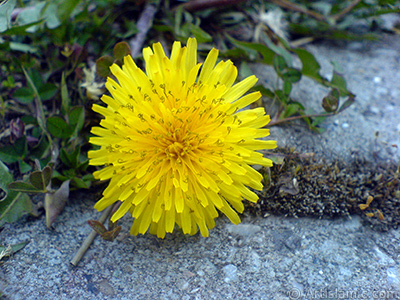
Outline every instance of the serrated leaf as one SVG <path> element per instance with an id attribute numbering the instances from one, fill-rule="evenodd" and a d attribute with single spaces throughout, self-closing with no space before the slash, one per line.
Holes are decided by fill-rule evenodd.
<path id="1" fill-rule="evenodd" d="M 95 220 L 88 220 L 88 223 L 92 229 L 98 233 L 100 235 L 101 235 L 108 231 L 107 230 L 103 224 Z"/>
<path id="2" fill-rule="evenodd" d="M 68 200 L 69 196 L 69 190 L 70 192 L 69 186 L 70 180 L 66 180 L 68 181 L 63 182 L 59 189 L 54 193 L 46 193 L 45 198 L 45 205 L 44 205 L 46 212 L 46 225 L 49 229 L 56 219 L 58 215 L 62 212 Z"/>
<path id="3" fill-rule="evenodd" d="M 126 42 L 119 42 L 114 46 L 113 53 L 115 59 L 120 61 L 123 62 L 124 57 L 131 54 L 131 50 L 129 44 Z"/>
<path id="4" fill-rule="evenodd" d="M 109 76 L 110 72 L 110 66 L 114 63 L 114 59 L 111 56 L 107 55 L 99 58 L 96 62 L 96 73 L 100 76 L 105 78 Z"/>

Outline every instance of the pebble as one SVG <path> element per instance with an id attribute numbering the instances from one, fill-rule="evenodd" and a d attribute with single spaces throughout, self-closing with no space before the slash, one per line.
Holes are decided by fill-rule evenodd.
<path id="1" fill-rule="evenodd" d="M 232 264 L 229 264 L 225 266 L 223 268 L 225 275 L 224 281 L 227 282 L 225 283 L 237 281 L 238 277 L 237 272 L 237 268 L 236 266 Z"/>
<path id="2" fill-rule="evenodd" d="M 345 123 L 342 124 L 342 128 L 346 129 L 347 128 L 349 127 L 349 124 L 345 122 Z"/>
<path id="3" fill-rule="evenodd" d="M 261 229 L 261 227 L 257 225 L 249 224 L 240 224 L 236 225 L 228 224 L 227 226 L 227 230 L 232 234 L 234 234 L 242 236 L 250 236 L 260 231 Z"/>
<path id="4" fill-rule="evenodd" d="M 373 79 L 374 83 L 381 83 L 382 82 L 382 78 L 377 76 L 376 75 Z"/>
<path id="5" fill-rule="evenodd" d="M 389 267 L 387 270 L 387 280 L 390 285 L 398 287 L 400 284 L 400 280 L 399 275 L 397 271 L 396 267 Z"/>

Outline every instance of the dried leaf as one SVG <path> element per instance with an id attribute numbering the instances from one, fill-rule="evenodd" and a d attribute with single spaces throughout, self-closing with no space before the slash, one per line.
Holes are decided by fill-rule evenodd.
<path id="1" fill-rule="evenodd" d="M 117 226 L 117 227 L 110 231 L 108 231 L 104 233 L 101 235 L 104 240 L 113 242 L 114 240 L 118 235 L 121 229 L 121 226 Z"/>
<path id="2" fill-rule="evenodd" d="M 25 247 L 29 242 L 30 241 L 26 241 L 17 244 L 5 246 L 0 246 L 0 259 L 1 259 L 6 256 L 9 256 L 17 252 Z"/>
<path id="3" fill-rule="evenodd" d="M 66 180 L 55 193 L 47 193 L 45 196 L 46 223 L 46 225 L 49 229 L 53 223 L 56 219 L 59 214 L 61 213 L 65 206 L 69 196 L 69 190 L 70 192 L 69 186 L 70 180 Z"/>
<path id="4" fill-rule="evenodd" d="M 102 235 L 108 231 L 102 223 L 95 220 L 88 220 L 88 223 L 92 229 L 98 233 L 100 235 Z"/>
<path id="5" fill-rule="evenodd" d="M 382 212 L 378 209 L 377 210 L 379 220 L 382 220 L 380 221 L 384 220 L 384 216 Z"/>

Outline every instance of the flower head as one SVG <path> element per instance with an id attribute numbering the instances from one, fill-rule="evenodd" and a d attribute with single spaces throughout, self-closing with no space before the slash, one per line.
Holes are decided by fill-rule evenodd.
<path id="1" fill-rule="evenodd" d="M 268 129 L 260 129 L 270 121 L 263 108 L 240 110 L 260 98 L 259 91 L 244 95 L 258 80 L 253 75 L 234 85 L 238 71 L 231 61 L 221 61 L 217 64 L 218 50 L 212 48 L 203 65 L 197 62 L 197 44 L 195 39 L 189 39 L 185 48 L 178 41 L 173 44 L 171 58 L 166 56 L 160 43 L 153 44 L 153 48 L 144 48 L 143 54 L 146 65 L 146 73 L 139 69 L 130 56 L 126 56 L 122 68 L 115 64 L 110 68 L 117 81 L 108 77 L 106 87 L 112 96 L 103 95 L 101 99 L 107 106 L 94 105 L 93 110 L 105 116 L 98 127 L 94 127 L 91 132 L 97 136 L 90 139 L 90 143 L 101 146 L 99 150 L 89 151 L 90 165 L 105 165 L 104 169 L 94 172 L 95 177 L 102 180 L 110 179 L 110 183 L 103 193 L 103 198 L 96 203 L 95 208 L 101 210 L 119 200 L 123 203 L 110 219 L 115 222 L 129 211 L 135 219 L 130 232 L 135 235 L 139 233 L 143 234 L 150 228 L 151 233 L 163 238 L 167 232 L 172 232 L 176 224 L 187 234 L 194 234 L 200 229 L 202 236 L 208 236 L 208 229 L 214 227 L 218 211 L 224 213 L 233 223 L 238 224 L 240 219 L 236 212 L 243 212 L 243 198 L 256 203 L 258 196 L 247 187 L 262 190 L 262 176 L 249 165 L 271 166 L 272 162 L 256 150 L 276 148 L 276 141 L 259 140 L 269 134 Z"/>

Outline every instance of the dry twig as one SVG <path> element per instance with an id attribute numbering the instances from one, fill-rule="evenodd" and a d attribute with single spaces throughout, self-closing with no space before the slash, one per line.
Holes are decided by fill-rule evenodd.
<path id="1" fill-rule="evenodd" d="M 146 36 L 152 25 L 155 14 L 157 12 L 157 8 L 154 4 L 148 3 L 147 3 L 140 16 L 138 20 L 136 25 L 138 29 L 138 32 L 134 38 L 129 42 L 131 50 L 131 57 L 135 57 L 139 54 L 145 40 Z"/>

